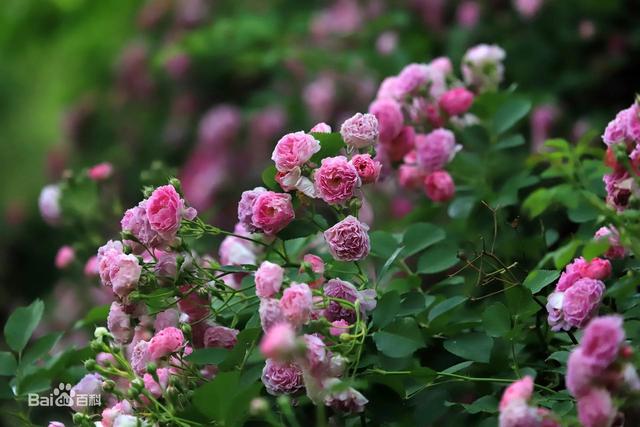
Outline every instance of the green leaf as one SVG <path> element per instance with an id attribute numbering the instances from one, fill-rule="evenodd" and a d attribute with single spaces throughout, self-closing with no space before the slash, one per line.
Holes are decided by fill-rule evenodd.
<path id="1" fill-rule="evenodd" d="M 402 245 L 401 247 L 397 248 L 394 252 L 386 261 L 380 270 L 380 271 L 377 276 L 378 277 L 378 281 L 382 281 L 382 280 L 390 268 L 399 256 L 404 248 Z"/>
<path id="2" fill-rule="evenodd" d="M 452 218 L 457 219 L 464 219 L 468 217 L 472 210 L 477 200 L 475 196 L 460 196 L 455 198 L 453 202 L 449 206 L 447 210 L 448 215 Z"/>
<path id="3" fill-rule="evenodd" d="M 422 274 L 429 274 L 441 272 L 456 265 L 459 261 L 457 254 L 457 246 L 452 242 L 447 241 L 441 245 L 434 246 L 425 251 L 423 255 L 419 258 L 417 268 L 417 273 Z"/>
<path id="4" fill-rule="evenodd" d="M 459 405 L 463 406 L 468 413 L 473 414 L 482 412 L 489 413 L 496 413 L 498 406 L 498 401 L 495 396 L 490 395 L 486 395 L 479 398 L 470 404 L 458 403 L 450 403 L 453 405 Z"/>
<path id="5" fill-rule="evenodd" d="M 499 302 L 490 305 L 487 309 L 485 309 L 482 315 L 482 321 L 486 332 L 489 336 L 496 337 L 501 337 L 507 334 L 511 329 L 511 316 L 509 311 L 505 305 Z"/>
<path id="6" fill-rule="evenodd" d="M 512 127 L 530 111 L 531 103 L 528 99 L 514 97 L 509 99 L 499 107 L 495 114 L 492 128 L 495 134 L 500 134 L 506 131 Z"/>
<path id="7" fill-rule="evenodd" d="M 44 309 L 44 303 L 38 299 L 27 307 L 21 307 L 15 310 L 10 316 L 5 325 L 4 330 L 5 339 L 10 348 L 19 354 L 24 348 L 41 319 Z"/>
<path id="8" fill-rule="evenodd" d="M 608 239 L 595 239 L 588 242 L 584 247 L 582 251 L 582 255 L 588 262 L 595 258 L 605 253 L 609 249 L 610 245 Z"/>
<path id="9" fill-rule="evenodd" d="M 467 368 L 473 364 L 475 362 L 471 361 L 465 361 L 452 366 L 448 368 L 441 372 L 448 373 L 455 373 L 463 370 Z"/>
<path id="10" fill-rule="evenodd" d="M 332 157 L 338 155 L 340 151 L 345 145 L 339 132 L 334 132 L 332 133 L 311 133 L 314 137 L 314 138 L 320 142 L 320 148 L 319 152 L 312 156 L 311 161 L 319 164 L 322 159 L 328 157 Z"/>
<path id="11" fill-rule="evenodd" d="M 539 188 L 529 195 L 525 200 L 522 205 L 522 207 L 527 213 L 531 218 L 535 218 L 541 214 L 549 207 L 553 200 L 554 196 L 554 191 L 551 189 L 543 188 Z"/>
<path id="12" fill-rule="evenodd" d="M 433 307 L 430 311 L 428 315 L 428 321 L 431 322 L 438 317 L 442 315 L 455 308 L 466 301 L 467 298 L 463 296 L 455 296 L 441 302 Z"/>
<path id="13" fill-rule="evenodd" d="M 373 312 L 373 324 L 381 329 L 385 327 L 393 320 L 401 305 L 400 295 L 394 291 L 386 293 L 382 296 Z"/>
<path id="14" fill-rule="evenodd" d="M 444 342 L 444 348 L 451 353 L 464 359 L 484 363 L 489 363 L 491 352 L 493 345 L 493 339 L 481 333 L 470 333 L 456 338 L 450 339 Z"/>
<path id="15" fill-rule="evenodd" d="M 266 187 L 271 190 L 277 191 L 281 190 L 281 188 L 275 179 L 277 172 L 276 166 L 272 164 L 265 168 L 261 175 L 262 180 Z"/>
<path id="16" fill-rule="evenodd" d="M 567 244 L 557 249 L 553 254 L 554 264 L 557 269 L 562 269 L 573 259 L 575 254 L 577 250 L 580 245 L 580 242 L 573 240 Z"/>
<path id="17" fill-rule="evenodd" d="M 261 328 L 249 328 L 241 331 L 237 337 L 237 342 L 233 349 L 229 351 L 229 355 L 225 359 L 219 366 L 220 370 L 225 371 L 231 370 L 237 367 L 244 359 L 247 353 L 253 346 L 261 332 Z"/>
<path id="18" fill-rule="evenodd" d="M 88 326 L 92 326 L 102 324 L 106 322 L 110 308 L 110 304 L 105 304 L 107 305 L 98 306 L 91 309 L 83 319 L 77 321 L 74 326 L 74 329 L 77 329 Z"/>
<path id="19" fill-rule="evenodd" d="M 560 276 L 560 272 L 556 270 L 535 270 L 530 272 L 522 284 L 534 294 L 538 293 L 548 285 L 556 280 Z"/>
<path id="20" fill-rule="evenodd" d="M 405 232 L 403 238 L 403 244 L 405 248 L 403 252 L 403 257 L 408 257 L 442 240 L 446 237 L 446 233 L 441 228 L 428 223 L 417 223 L 409 226 Z"/>
<path id="21" fill-rule="evenodd" d="M 373 338 L 378 350 L 389 357 L 398 358 L 409 356 L 413 354 L 416 350 L 424 346 L 424 340 L 420 331 L 414 319 L 410 318 L 402 318 L 396 320 L 383 330 L 373 334 Z"/>
<path id="22" fill-rule="evenodd" d="M 0 376 L 14 376 L 17 368 L 17 363 L 13 354 L 9 352 L 0 352 Z"/>
<path id="23" fill-rule="evenodd" d="M 36 361 L 44 356 L 57 344 L 61 337 L 62 337 L 63 333 L 51 333 L 40 338 L 31 345 L 25 352 L 21 360 L 21 366 L 27 365 L 32 363 Z"/>
<path id="24" fill-rule="evenodd" d="M 231 406 L 232 398 L 237 392 L 240 376 L 240 371 L 219 372 L 214 379 L 203 386 L 195 390 L 193 397 L 194 404 L 198 410 L 211 419 L 223 423 Z"/>
<path id="25" fill-rule="evenodd" d="M 557 351 L 548 356 L 546 361 L 553 360 L 554 360 L 558 362 L 562 365 L 566 365 L 570 353 L 567 351 Z"/>
<path id="26" fill-rule="evenodd" d="M 295 219 L 290 223 L 282 230 L 276 235 L 283 240 L 289 240 L 298 238 L 305 237 L 315 234 L 319 231 L 312 221 L 307 220 L 303 219 Z"/>
<path id="27" fill-rule="evenodd" d="M 217 365 L 223 362 L 230 353 L 230 350 L 223 348 L 204 348 L 202 349 L 198 349 L 194 351 L 188 356 L 187 356 L 186 360 L 192 363 L 199 365 L 206 365 L 208 364 Z"/>
<path id="28" fill-rule="evenodd" d="M 511 135 L 499 141 L 498 143 L 491 147 L 491 149 L 496 150 L 504 150 L 510 148 L 521 146 L 525 144 L 525 138 L 520 134 L 514 134 L 516 135 Z"/>
<path id="29" fill-rule="evenodd" d="M 390 257 L 394 252 L 397 248 L 399 244 L 397 239 L 391 234 L 387 232 L 383 231 L 374 231 L 369 235 L 371 244 L 371 255 L 380 258 L 386 259 Z"/>

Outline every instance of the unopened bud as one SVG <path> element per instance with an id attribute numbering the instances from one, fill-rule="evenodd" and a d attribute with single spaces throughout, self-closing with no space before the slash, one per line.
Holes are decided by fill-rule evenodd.
<path id="1" fill-rule="evenodd" d="M 620 356 L 625 359 L 629 359 L 632 358 L 633 354 L 633 350 L 631 346 L 627 345 L 623 345 L 621 349 L 620 350 Z"/>
<path id="2" fill-rule="evenodd" d="M 178 193 L 182 194 L 182 191 L 181 184 L 180 180 L 174 177 L 173 177 L 169 180 L 169 184 L 173 186 L 176 190 Z"/>
<path id="3" fill-rule="evenodd" d="M 269 406 L 265 398 L 258 397 L 253 399 L 250 404 L 250 414 L 253 416 L 257 416 L 261 415 L 265 413 L 269 410 Z"/>
<path id="4" fill-rule="evenodd" d="M 153 376 L 156 372 L 157 368 L 157 366 L 155 362 L 149 362 L 146 367 L 147 372 Z"/>
<path id="5" fill-rule="evenodd" d="M 104 327 L 97 327 L 94 331 L 94 337 L 100 339 L 100 338 L 111 337 L 111 335 L 108 330 Z"/>
<path id="6" fill-rule="evenodd" d="M 102 384 L 102 390 L 108 393 L 112 392 L 115 388 L 115 382 L 112 380 L 104 380 Z"/>
<path id="7" fill-rule="evenodd" d="M 143 387 L 144 389 L 144 384 L 143 380 L 137 377 L 131 381 L 131 386 L 136 388 L 140 391 Z"/>
<path id="8" fill-rule="evenodd" d="M 96 361 L 92 359 L 89 359 L 84 362 L 84 366 L 88 371 L 92 372 L 96 370 L 97 366 L 97 365 Z"/>
<path id="9" fill-rule="evenodd" d="M 180 323 L 180 328 L 184 335 L 191 336 L 192 328 L 190 324 L 186 323 L 182 323 L 181 325 Z"/>

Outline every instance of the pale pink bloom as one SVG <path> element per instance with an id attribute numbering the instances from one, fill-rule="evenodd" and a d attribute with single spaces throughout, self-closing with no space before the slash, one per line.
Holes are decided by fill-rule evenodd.
<path id="1" fill-rule="evenodd" d="M 309 132 L 312 133 L 331 133 L 332 131 L 331 126 L 323 122 L 320 122 L 315 125 L 311 128 Z"/>
<path id="2" fill-rule="evenodd" d="M 264 260 L 257 270 L 255 274 L 256 295 L 262 298 L 272 298 L 280 289 L 284 276 L 284 269 L 278 265 Z"/>
<path id="3" fill-rule="evenodd" d="M 262 298 L 260 301 L 259 314 L 263 331 L 267 331 L 274 325 L 285 321 L 284 315 L 281 308 L 278 300 L 270 298 Z"/>
<path id="4" fill-rule="evenodd" d="M 112 175 L 113 171 L 113 167 L 111 163 L 107 162 L 103 162 L 96 165 L 88 169 L 87 173 L 90 179 L 96 181 L 100 181 L 108 179 Z"/>
<path id="5" fill-rule="evenodd" d="M 102 384 L 103 380 L 102 376 L 96 373 L 88 373 L 70 390 L 70 395 L 74 397 L 71 402 L 72 409 L 77 412 L 83 412 L 87 411 L 91 408 L 89 405 L 89 395 L 102 395 Z M 86 397 L 82 399 L 76 399 L 81 395 Z"/>
<path id="6" fill-rule="evenodd" d="M 602 136 L 604 143 L 608 145 L 624 142 L 627 138 L 631 139 L 628 133 L 628 125 L 630 116 L 633 114 L 633 104 L 632 106 L 617 113 L 615 118 L 609 122 Z"/>
<path id="7" fill-rule="evenodd" d="M 65 426 L 62 422 L 56 421 L 50 421 L 47 427 L 65 427 Z M 105 425 L 103 422 L 104 427 L 112 427 L 109 425 Z"/>
<path id="8" fill-rule="evenodd" d="M 122 243 L 118 241 L 109 241 L 98 250 L 98 266 L 102 284 L 111 288 L 115 294 L 122 298 L 126 297 L 136 286 L 142 270 L 137 258 L 133 255 L 124 255 Z"/>
<path id="9" fill-rule="evenodd" d="M 329 330 L 331 335 L 335 336 L 339 336 L 344 333 L 348 333 L 349 329 L 349 323 L 347 320 L 341 319 L 339 320 L 334 320 L 331 324 L 330 330 Z"/>
<path id="10" fill-rule="evenodd" d="M 356 170 L 363 184 L 375 183 L 378 179 L 382 168 L 382 164 L 376 160 L 372 159 L 370 154 L 355 154 L 350 161 Z"/>
<path id="11" fill-rule="evenodd" d="M 60 247 L 56 255 L 55 260 L 55 264 L 56 268 L 60 269 L 64 269 L 70 266 L 74 262 L 75 258 L 75 250 L 71 246 L 65 245 Z"/>
<path id="12" fill-rule="evenodd" d="M 309 111 L 311 117 L 318 121 L 327 121 L 330 117 L 334 106 L 336 95 L 336 86 L 335 79 L 328 75 L 324 75 L 309 83 L 303 91 L 303 99 Z"/>
<path id="13" fill-rule="evenodd" d="M 580 347 L 585 357 L 589 358 L 592 366 L 603 369 L 612 364 L 617 359 L 621 347 L 625 339 L 625 333 L 622 325 L 623 321 L 621 317 L 617 315 L 610 315 L 594 318 L 586 327 L 580 343 Z"/>
<path id="14" fill-rule="evenodd" d="M 277 170 L 283 172 L 287 172 L 298 166 L 302 166 L 316 153 L 320 150 L 320 143 L 311 135 L 298 131 L 300 132 L 291 133 L 284 136 L 279 140 L 272 154 L 271 158 L 275 163 Z"/>
<path id="15" fill-rule="evenodd" d="M 120 414 L 113 420 L 113 427 L 145 427 L 146 425 L 143 420 L 135 416 L 126 414 Z"/>
<path id="16" fill-rule="evenodd" d="M 248 231 L 253 232 L 257 231 L 257 230 L 252 221 L 253 209 L 256 200 L 260 194 L 267 192 L 267 190 L 263 187 L 257 187 L 252 190 L 244 191 L 238 204 L 238 220 Z"/>
<path id="17" fill-rule="evenodd" d="M 507 387 L 503 393 L 499 406 L 501 411 L 514 401 L 519 400 L 524 402 L 528 402 L 532 396 L 534 387 L 533 378 L 530 376 L 526 376 L 521 379 L 514 382 Z"/>
<path id="18" fill-rule="evenodd" d="M 239 332 L 238 330 L 218 325 L 214 325 L 207 328 L 204 335 L 204 343 L 205 347 L 219 348 L 232 349 L 237 342 L 237 336 Z"/>
<path id="19" fill-rule="evenodd" d="M 586 40 L 591 39 L 595 35 L 596 31 L 596 27 L 593 21 L 586 19 L 580 21 L 578 29 L 578 33 L 581 39 Z"/>
<path id="20" fill-rule="evenodd" d="M 110 407 L 104 409 L 102 413 L 102 420 L 101 418 L 102 427 L 113 427 L 113 423 L 115 419 L 120 415 L 133 413 L 133 409 L 130 403 L 126 400 L 123 400 Z"/>
<path id="21" fill-rule="evenodd" d="M 161 278 L 175 278 L 177 274 L 177 259 L 178 255 L 174 252 L 168 252 L 160 250 L 156 250 L 155 254 L 157 261 L 154 267 L 154 272 Z"/>
<path id="22" fill-rule="evenodd" d="M 358 149 L 367 147 L 373 145 L 377 142 L 379 134 L 378 127 L 378 120 L 374 115 L 368 114 L 356 113 L 355 115 L 345 121 L 341 126 L 340 133 L 344 141 L 347 145 Z"/>
<path id="23" fill-rule="evenodd" d="M 313 305 L 312 292 L 308 285 L 303 283 L 292 283 L 288 288 L 284 290 L 282 297 L 280 300 L 280 307 L 285 318 L 295 326 L 302 325 L 308 323 Z"/>
<path id="24" fill-rule="evenodd" d="M 458 87 L 449 90 L 442 95 L 439 99 L 439 107 L 449 115 L 461 115 L 467 112 L 473 103 L 474 97 L 473 93 L 462 87 Z"/>
<path id="25" fill-rule="evenodd" d="M 198 142 L 199 146 L 206 147 L 218 151 L 237 137 L 242 124 L 242 117 L 240 112 L 236 107 L 224 104 L 209 109 L 200 120 L 198 130 Z"/>
<path id="26" fill-rule="evenodd" d="M 186 207 L 183 201 L 172 185 L 167 185 L 156 188 L 147 201 L 146 208 L 146 212 L 151 228 L 167 240 L 171 241 L 180 227 L 180 222 L 182 218 L 192 220 L 196 215 L 195 209 Z"/>
<path id="27" fill-rule="evenodd" d="M 466 84 L 475 87 L 480 91 L 496 89 L 499 84 L 502 80 L 504 75 L 504 66 L 502 62 L 506 55 L 504 50 L 496 45 L 492 45 L 480 44 L 468 50 L 465 54 L 462 61 L 462 73 Z"/>
<path id="28" fill-rule="evenodd" d="M 277 233 L 283 229 L 295 218 L 295 214 L 293 208 L 291 195 L 284 193 L 277 193 L 269 191 L 260 194 L 257 198 L 253 206 L 253 213 L 251 221 L 254 226 L 266 234 L 272 235 Z"/>
<path id="29" fill-rule="evenodd" d="M 267 392 L 272 395 L 294 394 L 303 389 L 304 385 L 302 371 L 299 366 L 292 362 L 281 362 L 268 358 L 263 369 L 261 379 Z"/>
<path id="30" fill-rule="evenodd" d="M 154 361 L 177 351 L 184 345 L 184 336 L 181 330 L 174 327 L 167 327 L 154 335 L 151 339 L 147 351 L 147 355 L 149 359 Z"/>
<path id="31" fill-rule="evenodd" d="M 410 95 L 426 84 L 430 78 L 430 73 L 428 65 L 424 64 L 413 63 L 404 67 L 398 75 L 397 87 L 402 97 L 403 96 Z"/>
<path id="32" fill-rule="evenodd" d="M 321 166 L 315 170 L 314 177 L 316 192 L 324 201 L 330 204 L 340 204 L 349 201 L 354 195 L 356 189 L 360 184 L 360 179 L 357 171 L 353 165 L 343 156 L 335 156 L 322 159 Z"/>
<path id="33" fill-rule="evenodd" d="M 56 225 L 60 222 L 62 211 L 60 206 L 61 190 L 59 184 L 53 184 L 43 187 L 39 196 L 38 203 L 39 208 L 42 218 L 50 225 Z"/>
<path id="34" fill-rule="evenodd" d="M 130 342 L 133 334 L 133 328 L 131 324 L 131 320 L 129 314 L 126 313 L 124 308 L 119 302 L 113 302 L 111 305 L 107 320 L 107 325 L 109 330 L 114 336 L 116 341 L 121 344 L 126 344 Z"/>
<path id="35" fill-rule="evenodd" d="M 578 398 L 577 406 L 578 418 L 583 427 L 610 427 L 617 413 L 616 409 L 608 391 L 601 388 L 593 388 L 584 395 Z"/>
<path id="36" fill-rule="evenodd" d="M 424 173 L 417 165 L 401 164 L 398 170 L 398 179 L 400 186 L 409 189 L 415 189 L 420 188 L 423 184 L 426 175 Z"/>
<path id="37" fill-rule="evenodd" d="M 265 357 L 281 361 L 289 360 L 296 348 L 296 335 L 292 326 L 288 323 L 284 322 L 280 322 L 270 327 L 266 332 L 260 343 L 260 350 Z"/>
<path id="38" fill-rule="evenodd" d="M 378 53 L 385 56 L 393 53 L 396 49 L 398 41 L 398 36 L 396 32 L 390 31 L 386 31 L 381 33 L 376 40 L 376 49 Z"/>
<path id="39" fill-rule="evenodd" d="M 166 389 L 169 382 L 169 378 L 171 374 L 169 368 L 158 368 L 156 372 L 159 382 L 156 382 L 152 375 L 148 373 L 144 374 L 143 378 L 145 389 L 149 391 L 155 398 L 160 398 Z"/>
<path id="40" fill-rule="evenodd" d="M 514 0 L 514 5 L 518 13 L 523 17 L 529 19 L 536 15 L 538 11 L 543 5 L 543 0 Z"/>
<path id="41" fill-rule="evenodd" d="M 415 138 L 415 145 L 418 165 L 426 172 L 432 172 L 440 170 L 455 157 L 455 154 L 461 149 L 460 145 L 456 144 L 455 135 L 449 130 L 441 128 L 434 130 L 428 134 L 418 134 Z"/>
<path id="42" fill-rule="evenodd" d="M 446 76 L 447 75 L 453 73 L 453 66 L 450 59 L 447 57 L 441 56 L 443 57 L 438 57 L 432 60 L 429 64 L 431 68 L 440 73 Z"/>
<path id="43" fill-rule="evenodd" d="M 104 367 L 116 364 L 116 360 L 114 356 L 109 353 L 101 352 L 96 355 L 95 361 L 96 359 L 97 364 Z"/>
<path id="44" fill-rule="evenodd" d="M 462 27 L 471 29 L 475 27 L 479 20 L 481 11 L 478 2 L 472 0 L 468 0 L 463 2 L 458 5 L 456 12 L 456 19 L 458 24 Z"/>
<path id="45" fill-rule="evenodd" d="M 132 342 L 133 349 L 131 352 L 130 359 L 131 365 L 136 374 L 141 375 L 146 371 L 146 366 L 149 361 L 148 352 L 149 342 L 145 340 L 140 340 L 136 342 L 134 337 L 134 342 Z"/>
<path id="46" fill-rule="evenodd" d="M 177 327 L 179 322 L 180 313 L 177 309 L 170 308 L 157 314 L 154 323 L 154 331 L 160 331 L 168 327 Z"/>
<path id="47" fill-rule="evenodd" d="M 369 254 L 370 248 L 370 242 L 368 234 L 369 227 L 351 215 L 346 218 L 324 232 L 324 238 L 334 259 L 342 261 L 355 261 L 363 259 Z"/>
<path id="48" fill-rule="evenodd" d="M 500 411 L 499 420 L 499 427 L 542 427 L 541 419 L 536 408 L 530 406 L 525 402 L 521 401 L 517 401 Z"/>
<path id="49" fill-rule="evenodd" d="M 314 184 L 309 178 L 303 175 L 300 167 L 296 167 L 289 172 L 276 172 L 275 179 L 284 191 L 292 191 L 296 190 L 311 198 L 316 198 L 316 192 Z"/>
<path id="50" fill-rule="evenodd" d="M 127 210 L 121 220 L 122 231 L 129 233 L 137 240 L 125 240 L 124 243 L 130 246 L 135 254 L 141 254 L 146 250 L 145 247 L 150 248 L 154 248 L 162 246 L 167 243 L 163 237 L 159 235 L 157 231 L 152 228 L 149 222 L 146 209 L 147 204 L 147 200 L 143 200 L 136 206 Z"/>
<path id="51" fill-rule="evenodd" d="M 392 99 L 378 99 L 371 104 L 369 108 L 370 113 L 376 116 L 378 122 L 379 136 L 381 143 L 383 143 L 391 141 L 398 136 L 402 129 L 404 124 L 404 119 L 400 105 Z"/>
<path id="52" fill-rule="evenodd" d="M 553 125 L 557 120 L 560 114 L 556 106 L 547 104 L 536 107 L 533 111 L 530 118 L 531 136 L 531 144 L 533 152 L 539 152 L 543 147 L 544 143 L 549 137 Z"/>
<path id="53" fill-rule="evenodd" d="M 89 258 L 86 263 L 83 270 L 85 276 L 88 277 L 94 277 L 99 275 L 98 264 L 97 256 L 95 255 Z"/>
<path id="54" fill-rule="evenodd" d="M 342 390 L 338 385 L 342 382 L 336 378 L 329 378 L 323 382 L 323 386 L 327 389 L 337 388 L 339 391 L 330 391 L 324 398 L 324 404 L 336 411 L 350 414 L 354 414 L 363 412 L 368 401 L 359 391 L 351 387 Z"/>
<path id="55" fill-rule="evenodd" d="M 386 77 L 381 83 L 375 98 L 380 99 L 400 99 L 401 95 L 398 89 L 398 79 L 395 75 L 390 77 Z"/>
<path id="56" fill-rule="evenodd" d="M 195 209 L 202 210 L 206 210 L 212 205 L 217 192 L 228 178 L 228 174 L 230 159 L 230 155 L 223 149 L 214 151 L 208 147 L 198 146 L 189 156 L 181 170 L 179 177 L 181 181 L 183 191 L 186 198 Z"/>
<path id="57" fill-rule="evenodd" d="M 568 330 L 574 327 L 579 328 L 584 327 L 593 316 L 597 313 L 605 288 L 604 284 L 600 280 L 596 280 L 588 278 L 581 278 L 564 292 L 556 291 L 549 296 L 547 306 L 549 323 L 554 331 L 562 329 Z"/>
<path id="58" fill-rule="evenodd" d="M 448 172 L 441 170 L 440 171 L 436 171 L 429 174 L 424 178 L 424 191 L 428 198 L 436 202 L 445 202 L 451 199 L 455 194 L 455 185 L 453 180 Z"/>
<path id="59" fill-rule="evenodd" d="M 305 334 L 303 337 L 306 349 L 305 356 L 300 361 L 304 370 L 308 371 L 313 376 L 317 378 L 325 377 L 329 370 L 331 361 L 331 355 L 322 339 L 316 335 Z"/>
<path id="60" fill-rule="evenodd" d="M 620 243 L 620 237 L 618 232 L 616 228 L 612 225 L 608 227 L 602 227 L 595 232 L 594 238 L 598 240 L 603 239 L 608 239 L 609 247 L 606 252 L 605 256 L 610 259 L 617 259 L 624 258 L 626 254 L 626 250 Z"/>

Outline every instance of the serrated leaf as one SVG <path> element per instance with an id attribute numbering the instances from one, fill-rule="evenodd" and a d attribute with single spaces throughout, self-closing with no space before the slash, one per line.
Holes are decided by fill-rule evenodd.
<path id="1" fill-rule="evenodd" d="M 535 270 L 530 272 L 522 284 L 527 288 L 534 294 L 538 293 L 548 285 L 555 281 L 560 275 L 560 272 L 556 270 Z"/>
<path id="2" fill-rule="evenodd" d="M 5 325 L 4 330 L 5 339 L 10 348 L 19 354 L 23 350 L 30 338 L 33 332 L 41 320 L 44 309 L 44 303 L 39 299 L 34 301 L 30 306 L 17 308 L 10 316 Z"/>

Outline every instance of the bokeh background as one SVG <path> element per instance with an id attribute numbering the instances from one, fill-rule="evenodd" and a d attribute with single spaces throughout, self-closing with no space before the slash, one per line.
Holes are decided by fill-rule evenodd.
<path id="1" fill-rule="evenodd" d="M 308 129 L 320 120 L 335 126 L 357 111 L 366 111 L 381 80 L 411 62 L 426 62 L 444 54 L 457 62 L 468 48 L 480 42 L 498 44 L 507 51 L 505 82 L 517 82 L 518 90 L 534 100 L 534 109 L 527 124 L 532 151 L 549 135 L 575 140 L 590 129 L 600 130 L 613 113 L 630 104 L 640 66 L 640 4 L 631 0 L 403 0 L 304 0 L 3 0 L 0 4 L 0 314 L 3 323 L 10 309 L 39 297 L 56 303 L 47 305 L 48 327 L 66 329 L 89 308 L 105 303 L 95 280 L 83 276 L 84 263 L 106 237 L 115 235 L 122 210 L 140 200 L 140 186 L 161 182 L 171 175 L 181 177 L 186 196 L 211 222 L 230 228 L 235 221 L 235 205 L 242 190 L 257 184 L 277 139 L 285 132 Z M 114 166 L 114 176 L 100 188 L 102 197 L 99 201 L 91 188 L 78 187 L 82 202 L 69 208 L 85 214 L 84 224 L 49 226 L 38 213 L 38 196 L 44 185 L 68 179 L 86 168 L 106 160 Z M 93 242 L 76 247 L 77 258 L 70 271 L 60 272 L 53 265 L 59 247 L 77 240 Z M 376 221 L 402 217 L 402 211 L 376 212 Z"/>

